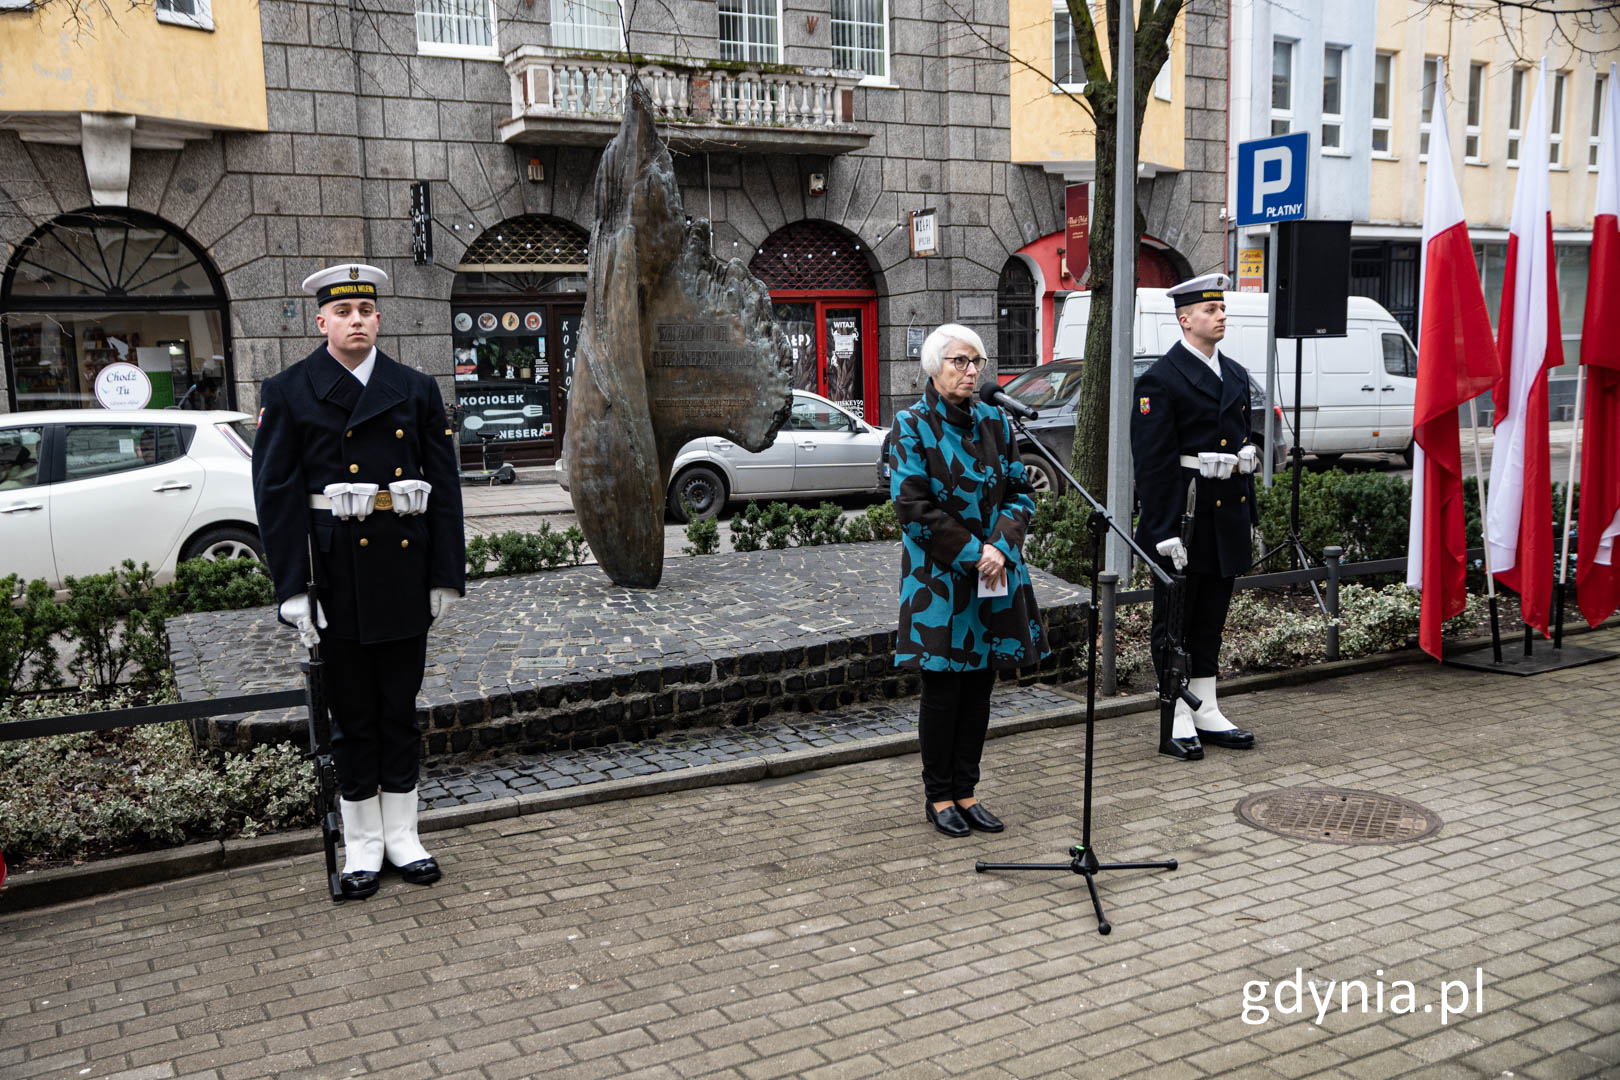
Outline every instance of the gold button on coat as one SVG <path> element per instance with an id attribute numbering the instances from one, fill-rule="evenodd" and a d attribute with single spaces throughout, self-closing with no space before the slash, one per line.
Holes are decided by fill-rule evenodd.
<path id="1" fill-rule="evenodd" d="M 352 437 L 353 433 L 352 429 L 346 431 L 345 437 L 347 438 Z"/>
<path id="2" fill-rule="evenodd" d="M 1227 439 L 1223 438 L 1220 441 L 1220 445 L 1224 447 L 1227 445 Z"/>
<path id="3" fill-rule="evenodd" d="M 1222 507 L 1222 500 L 1217 499 L 1215 504 L 1217 508 Z"/>
<path id="4" fill-rule="evenodd" d="M 400 544 L 401 548 L 408 548 L 409 544 L 408 539 L 402 539 Z"/>
<path id="5" fill-rule="evenodd" d="M 362 547 L 367 547 L 370 541 L 366 538 L 361 538 L 358 544 Z"/>
<path id="6" fill-rule="evenodd" d="M 1242 503 L 1246 503 L 1246 495 L 1240 497 L 1240 502 Z"/>
<path id="7" fill-rule="evenodd" d="M 394 471 L 394 476 L 398 477 L 402 476 L 403 468 L 396 468 Z"/>
<path id="8" fill-rule="evenodd" d="M 359 468 L 358 464 L 349 464 L 349 471 L 353 474 L 358 472 Z"/>
<path id="9" fill-rule="evenodd" d="M 402 429 L 396 429 L 395 436 L 396 434 L 396 438 L 401 439 L 404 437 L 404 433 Z"/>

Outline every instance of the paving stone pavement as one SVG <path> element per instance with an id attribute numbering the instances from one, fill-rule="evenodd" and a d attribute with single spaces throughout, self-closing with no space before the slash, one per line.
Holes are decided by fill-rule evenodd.
<path id="1" fill-rule="evenodd" d="M 1098 936 L 1083 882 L 1071 873 L 973 873 L 973 859 L 1060 861 L 1079 835 L 1082 728 L 1039 729 L 989 743 L 980 793 L 1009 823 L 1004 835 L 949 841 L 923 824 L 916 756 L 871 761 L 775 780 L 565 809 L 430 835 L 447 877 L 429 889 L 392 881 L 365 903 L 330 904 L 315 857 L 272 863 L 0 919 L 0 1076 L 9 1077 L 746 1077 L 1368 1077 L 1563 1077 L 1620 1075 L 1620 867 L 1609 857 L 1620 840 L 1620 660 L 1522 680 L 1420 664 L 1229 699 L 1234 718 L 1260 732 L 1261 748 L 1182 765 L 1151 753 L 1155 718 L 1141 713 L 1098 725 L 1093 841 L 1105 861 L 1175 856 L 1179 870 L 1109 872 L 1098 883 L 1115 932 Z M 1248 793 L 1307 784 L 1362 789 L 1413 799 L 1444 819 L 1435 836 L 1404 846 L 1341 847 L 1274 836 L 1239 822 L 1232 809 Z M 1340 1009 L 1346 979 L 1367 985 L 1369 1006 Z M 1620 627 L 1581 638 L 1581 644 L 1620 650 Z"/>

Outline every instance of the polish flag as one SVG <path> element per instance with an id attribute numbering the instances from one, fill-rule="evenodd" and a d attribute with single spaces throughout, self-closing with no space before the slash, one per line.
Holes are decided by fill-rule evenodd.
<path id="1" fill-rule="evenodd" d="M 1423 215 L 1422 289 L 1414 430 L 1415 450 L 1409 536 L 1407 583 L 1422 590 L 1419 642 L 1425 651 L 1440 659 L 1442 622 L 1460 613 L 1466 605 L 1466 545 L 1458 406 L 1490 388 L 1497 375 L 1496 351 L 1454 171 L 1446 119 L 1443 63 L 1437 73 Z"/>
<path id="2" fill-rule="evenodd" d="M 1610 65 L 1602 107 L 1595 214 L 1581 352 L 1587 378 L 1581 467 L 1578 552 L 1576 567 L 1577 599 L 1583 615 L 1594 628 L 1620 606 L 1620 570 L 1614 563 L 1616 538 L 1620 535 L 1620 223 L 1620 88 L 1616 63 Z"/>
<path id="3" fill-rule="evenodd" d="M 1547 635 L 1554 566 L 1548 416 L 1547 370 L 1563 363 L 1551 234 L 1546 64 L 1543 58 L 1535 98 L 1525 132 L 1507 250 L 1497 346 L 1501 370 L 1493 389 L 1496 431 L 1488 495 L 1487 528 L 1491 567 L 1498 580 L 1519 594 L 1523 622 Z"/>

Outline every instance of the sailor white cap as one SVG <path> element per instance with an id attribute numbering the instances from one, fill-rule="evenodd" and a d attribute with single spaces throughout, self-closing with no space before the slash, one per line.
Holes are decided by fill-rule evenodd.
<path id="1" fill-rule="evenodd" d="M 367 298 L 375 301 L 378 296 L 378 286 L 388 281 L 388 275 L 379 268 L 367 264 L 345 263 L 318 271 L 304 279 L 302 286 L 305 291 L 316 295 L 318 307 L 334 300 Z"/>
<path id="2" fill-rule="evenodd" d="M 1224 300 L 1224 293 L 1229 285 L 1229 278 L 1223 273 L 1212 273 L 1193 278 L 1175 285 L 1166 290 L 1166 294 L 1172 298 L 1176 307 L 1205 302 L 1211 300 Z"/>

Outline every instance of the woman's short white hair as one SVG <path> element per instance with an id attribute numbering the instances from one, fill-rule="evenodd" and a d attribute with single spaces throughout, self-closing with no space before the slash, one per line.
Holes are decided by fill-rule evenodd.
<path id="1" fill-rule="evenodd" d="M 921 349 L 920 363 L 925 373 L 931 378 L 941 372 L 944 351 L 948 343 L 955 341 L 970 346 L 982 357 L 988 359 L 982 340 L 975 331 L 963 325 L 951 323 L 941 325 L 926 338 Z"/>

